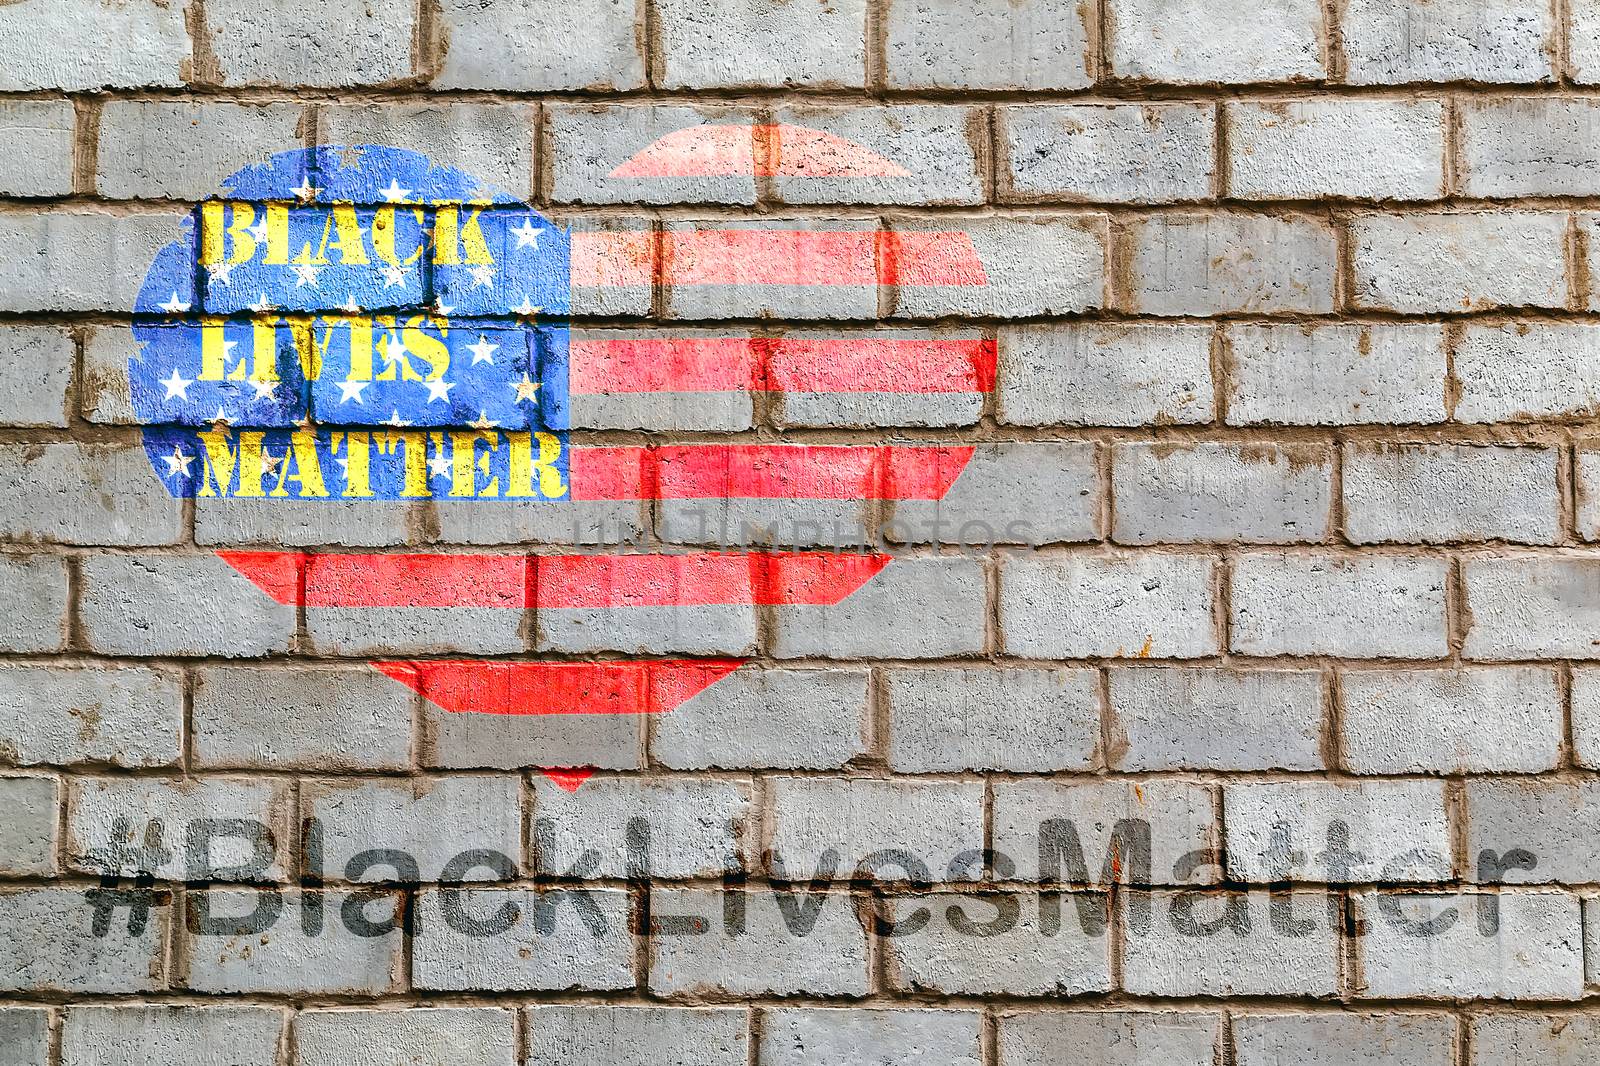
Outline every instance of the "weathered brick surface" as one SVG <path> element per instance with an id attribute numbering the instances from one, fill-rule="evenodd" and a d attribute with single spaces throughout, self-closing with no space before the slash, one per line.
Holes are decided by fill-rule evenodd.
<path id="1" fill-rule="evenodd" d="M 1600 0 L 0 0 L 0 1066 L 1501 1066 L 1592 1061 L 1600 997 Z M 453 275 L 421 186 L 454 168 L 566 229 L 545 323 L 569 317 L 576 446 L 680 454 L 637 483 L 603 492 L 568 468 L 575 498 L 492 501 L 172 498 L 140 452 L 149 403 L 128 373 L 171 369 L 142 333 L 229 307 L 234 331 L 275 315 L 223 272 L 161 273 L 154 259 L 194 243 L 195 205 L 257 185 L 272 153 L 308 147 L 273 198 L 333 199 L 339 166 L 382 167 L 378 146 L 425 155 L 438 170 L 393 192 L 435 251 L 402 270 L 453 331 L 477 285 Z M 842 540 L 883 564 L 836 603 L 757 564 L 691 607 L 556 602 L 524 558 L 559 555 L 773 551 L 760 531 L 831 564 Z M 673 497 L 684 445 L 946 448 L 926 483 L 888 459 L 821 498 L 782 487 Z M 331 606 L 332 554 L 508 555 L 528 579 L 501 607 L 425 605 L 398 582 L 370 610 Z M 303 552 L 298 575 L 257 585 L 237 551 Z M 634 381 L 607 383 L 600 347 L 645 340 Z M 612 702 L 570 666 L 604 659 Z M 530 368 L 559 375 L 560 332 Z"/>

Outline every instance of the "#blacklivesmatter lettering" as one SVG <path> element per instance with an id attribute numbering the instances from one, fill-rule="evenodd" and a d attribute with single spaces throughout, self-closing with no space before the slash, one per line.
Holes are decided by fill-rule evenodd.
<path id="1" fill-rule="evenodd" d="M 175 496 L 316 499 L 559 499 L 567 497 L 567 333 L 562 319 L 569 310 L 570 252 L 565 233 L 525 207 L 484 200 L 420 199 L 429 191 L 409 189 L 394 175 L 372 203 L 304 203 L 321 193 L 308 174 L 293 192 L 302 202 L 211 201 L 200 205 L 184 257 L 198 267 L 189 293 L 179 279 L 134 330 L 144 349 L 133 379 L 136 408 L 147 425 L 146 446 L 158 473 Z M 161 270 L 153 270 L 145 292 L 151 295 Z"/>

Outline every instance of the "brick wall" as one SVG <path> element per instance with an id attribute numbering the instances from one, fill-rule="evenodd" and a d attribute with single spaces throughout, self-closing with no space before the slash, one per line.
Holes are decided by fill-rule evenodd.
<path id="1" fill-rule="evenodd" d="M 0 502 L 0 1065 L 389 1063 L 800 1064 L 1489 1066 L 1593 1062 L 1600 981 L 1600 668 L 1600 378 L 1600 2 L 1589 0 L 523 0 L 15 0 L 0 9 Z M 974 462 L 940 507 L 848 501 L 820 517 L 859 526 L 1023 522 L 975 551 L 903 536 L 894 565 L 854 598 L 817 614 L 766 606 L 614 628 L 559 612 L 346 623 L 272 602 L 213 554 L 226 546 L 561 552 L 565 526 L 537 506 L 181 501 L 162 490 L 144 457 L 126 380 L 133 293 L 184 213 L 235 169 L 287 148 L 353 142 L 404 146 L 498 184 L 578 229 L 681 234 L 724 223 L 970 233 L 990 282 L 981 291 L 899 285 L 710 298 L 658 261 L 652 285 L 587 295 L 574 310 L 575 335 L 972 336 L 995 342 L 998 381 L 982 399 L 739 395 L 580 411 L 574 441 L 659 445 L 685 441 L 977 443 Z M 639 655 L 749 656 L 750 664 L 672 714 L 532 725 L 512 736 L 443 712 L 366 665 L 405 656 Z M 702 122 L 801 125 L 857 142 L 911 175 L 818 182 L 779 174 L 617 181 L 610 170 L 659 136 Z M 655 547 L 703 541 L 662 503 L 585 510 Z M 212 819 L 261 829 L 222 869 L 192 878 L 185 843 Z M 107 936 L 89 921 L 108 853 L 128 892 L 149 874 L 147 924 L 119 896 Z M 536 772 L 550 758 L 600 770 L 574 793 Z M 281 906 L 269 933 L 227 933 L 226 919 Z M 460 914 L 518 916 L 493 935 L 464 934 Z M 508 856 L 509 868 L 462 866 L 471 850 Z"/>

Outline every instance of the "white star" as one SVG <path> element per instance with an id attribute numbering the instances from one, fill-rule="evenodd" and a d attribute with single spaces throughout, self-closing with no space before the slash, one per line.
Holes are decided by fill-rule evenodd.
<path id="1" fill-rule="evenodd" d="M 297 277 L 296 288 L 307 286 L 317 287 L 317 274 L 320 269 L 316 264 L 295 264 L 292 268 Z"/>
<path id="2" fill-rule="evenodd" d="M 448 476 L 451 468 L 451 461 L 441 454 L 437 454 L 428 460 L 430 475 L 433 478 Z"/>
<path id="3" fill-rule="evenodd" d="M 287 452 L 281 457 L 272 455 L 263 449 L 261 465 L 264 472 L 268 474 L 272 473 L 284 462 L 287 457 Z"/>
<path id="4" fill-rule="evenodd" d="M 396 178 L 392 178 L 389 186 L 380 192 L 388 203 L 403 203 L 412 194 L 412 190 L 400 187 Z"/>
<path id="5" fill-rule="evenodd" d="M 480 409 L 480 415 L 478 420 L 466 423 L 471 428 L 482 431 L 499 427 L 499 422 L 488 419 L 485 410 Z"/>
<path id="6" fill-rule="evenodd" d="M 207 267 L 209 281 L 214 284 L 221 285 L 231 285 L 231 273 L 235 265 L 226 261 Z"/>
<path id="7" fill-rule="evenodd" d="M 225 368 L 231 356 L 233 349 L 237 347 L 240 342 L 225 339 L 222 343 L 223 347 L 222 356 L 221 360 Z"/>
<path id="8" fill-rule="evenodd" d="M 493 364 L 492 354 L 497 351 L 499 346 L 488 342 L 484 336 L 480 335 L 477 343 L 467 346 L 466 350 L 473 353 L 472 366 L 482 362 Z"/>
<path id="9" fill-rule="evenodd" d="M 188 311 L 191 305 L 189 302 L 181 300 L 175 290 L 167 302 L 157 305 L 160 309 L 169 313 L 180 313 Z"/>
<path id="10" fill-rule="evenodd" d="M 254 381 L 250 383 L 255 392 L 254 400 L 276 400 L 276 391 L 279 383 L 275 381 Z"/>
<path id="11" fill-rule="evenodd" d="M 399 332 L 387 335 L 383 357 L 387 364 L 392 364 L 410 354 Z"/>
<path id="12" fill-rule="evenodd" d="M 399 267 L 390 265 L 383 268 L 382 271 L 385 281 L 385 288 L 396 287 L 400 287 L 404 285 L 405 279 L 404 271 Z"/>
<path id="13" fill-rule="evenodd" d="M 190 466 L 196 456 L 183 452 L 180 446 L 175 446 L 172 455 L 163 457 L 167 465 L 167 476 L 180 475 L 184 477 L 190 476 Z"/>
<path id="14" fill-rule="evenodd" d="M 449 305 L 444 302 L 442 296 L 436 300 L 435 307 L 438 315 L 443 316 L 448 316 L 455 310 L 454 305 Z"/>
<path id="15" fill-rule="evenodd" d="M 370 382 L 346 380 L 336 383 L 341 390 L 340 405 L 353 399 L 358 403 L 365 403 L 361 393 Z"/>
<path id="16" fill-rule="evenodd" d="M 428 381 L 424 383 L 429 392 L 428 402 L 443 401 L 448 402 L 448 392 L 454 387 L 455 383 L 446 381 L 442 379 Z"/>
<path id="17" fill-rule="evenodd" d="M 469 271 L 473 278 L 474 287 L 492 287 L 495 275 L 495 271 L 492 265 L 486 264 L 472 267 Z"/>
<path id="18" fill-rule="evenodd" d="M 539 236 L 542 232 L 543 227 L 535 227 L 530 219 L 525 219 L 521 227 L 515 227 L 510 231 L 517 237 L 517 248 L 530 247 L 537 249 Z"/>
<path id="19" fill-rule="evenodd" d="M 268 236 L 268 228 L 265 217 L 262 217 L 252 226 L 246 230 L 258 244 L 262 244 L 266 243 Z"/>
<path id="20" fill-rule="evenodd" d="M 187 401 L 186 388 L 194 383 L 194 379 L 186 379 L 182 378 L 175 366 L 169 378 L 159 382 L 166 387 L 165 401 L 177 398 Z"/>
<path id="21" fill-rule="evenodd" d="M 521 381 L 507 383 L 516 393 L 516 402 L 535 401 L 537 392 L 541 383 L 531 381 L 530 377 L 525 373 Z"/>
<path id="22" fill-rule="evenodd" d="M 274 309 L 274 305 L 269 302 L 264 292 L 260 292 L 258 296 L 257 300 L 248 305 L 248 309 L 255 313 L 262 313 Z"/>
<path id="23" fill-rule="evenodd" d="M 542 311 L 542 306 L 532 305 L 530 299 L 525 295 L 521 304 L 512 310 L 514 314 L 525 317 L 530 317 L 536 315 Z"/>
<path id="24" fill-rule="evenodd" d="M 311 185 L 309 177 L 305 177 L 302 181 L 301 185 L 290 190 L 293 193 L 302 201 L 309 201 L 321 190 Z"/>
<path id="25" fill-rule="evenodd" d="M 232 426 L 233 422 L 225 413 L 223 407 L 219 405 L 215 414 L 211 420 L 213 423 Z"/>
<path id="26" fill-rule="evenodd" d="M 355 314 L 360 312 L 361 308 L 352 294 L 350 294 L 341 309 L 351 314 Z"/>
<path id="27" fill-rule="evenodd" d="M 392 410 L 391 418 L 383 420 L 381 424 L 398 428 L 403 427 L 409 427 L 415 423 L 400 418 L 397 408 Z"/>

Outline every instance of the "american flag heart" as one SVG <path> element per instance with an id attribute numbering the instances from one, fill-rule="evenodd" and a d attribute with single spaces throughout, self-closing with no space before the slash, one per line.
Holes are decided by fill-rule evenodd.
<path id="1" fill-rule="evenodd" d="M 759 651 L 757 609 L 820 613 L 861 594 L 894 562 L 874 533 L 888 511 L 939 503 L 974 456 L 971 445 L 791 442 L 748 431 L 751 405 L 776 405 L 805 419 L 857 409 L 903 425 L 931 403 L 978 409 L 995 382 L 995 344 L 979 335 L 791 329 L 784 319 L 817 305 L 875 319 L 883 287 L 981 287 L 986 275 L 970 237 L 954 229 L 887 230 L 875 220 L 728 218 L 638 230 L 573 227 L 569 234 L 438 167 L 419 175 L 414 154 L 362 146 L 317 149 L 302 172 L 276 161 L 234 176 L 231 197 L 267 200 L 295 175 L 300 206 L 278 216 L 244 207 L 220 208 L 150 272 L 143 307 L 177 319 L 194 303 L 221 316 L 252 314 L 193 347 L 217 360 L 210 381 L 178 360 L 164 380 L 160 328 L 197 329 L 192 322 L 149 325 L 142 396 L 174 426 L 146 431 L 147 451 L 173 492 L 202 496 L 259 475 L 262 496 L 287 470 L 338 462 L 349 490 L 355 433 L 323 433 L 299 452 L 295 442 L 323 422 L 370 426 L 373 448 L 389 444 L 391 482 L 373 479 L 377 499 L 413 498 L 420 467 L 405 468 L 400 454 L 415 449 L 427 457 L 426 496 L 449 504 L 465 476 L 472 484 L 565 479 L 557 501 L 573 511 L 572 550 L 562 553 L 219 551 L 221 558 L 277 602 L 301 608 L 318 647 L 337 651 L 350 628 L 451 632 L 464 625 L 504 632 L 512 656 L 531 611 L 537 658 L 383 657 L 372 665 L 441 711 L 432 739 L 447 764 L 533 766 L 573 790 L 599 765 L 626 765 L 638 716 L 668 714 L 722 682 Z M 908 169 L 849 140 L 802 126 L 702 123 L 659 137 L 609 171 L 617 184 L 751 175 L 820 181 L 912 179 Z M 599 329 L 569 334 L 551 319 L 574 307 L 565 294 L 666 286 L 681 316 L 761 319 L 763 337 L 746 330 Z M 346 381 L 319 372 L 319 325 L 334 308 L 371 326 L 382 367 L 359 381 L 354 325 Z M 583 443 L 567 429 L 636 429 L 658 423 L 693 427 L 693 443 Z M 276 331 L 278 386 L 269 391 L 260 371 L 226 366 L 247 328 L 259 350 L 263 327 Z M 180 276 L 185 254 L 215 260 L 231 239 L 263 252 L 237 269 L 207 265 L 191 297 Z M 365 283 L 328 252 L 348 222 L 374 249 Z M 251 466 L 256 443 L 223 452 L 214 435 L 263 425 L 264 475 Z M 489 261 L 469 266 L 473 233 L 458 216 L 426 218 L 421 205 L 474 215 Z M 631 509 L 650 515 L 657 537 L 602 522 Z M 407 373 L 434 339 L 452 371 Z M 516 448 L 480 455 L 470 437 L 526 441 L 520 476 Z M 337 218 L 326 205 L 348 199 L 392 205 Z M 582 517 L 599 514 L 598 547 L 583 545 Z M 560 452 L 529 475 L 546 435 Z M 780 530 L 775 545 L 750 531 Z"/>

